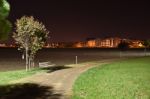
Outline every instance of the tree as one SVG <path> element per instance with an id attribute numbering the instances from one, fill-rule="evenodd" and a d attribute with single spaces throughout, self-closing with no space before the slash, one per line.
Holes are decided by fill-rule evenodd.
<path id="1" fill-rule="evenodd" d="M 129 47 L 129 43 L 125 41 L 121 41 L 118 45 L 118 47 L 120 50 L 120 58 L 122 55 L 122 51 L 124 51 L 128 49 Z"/>
<path id="2" fill-rule="evenodd" d="M 7 18 L 9 14 L 10 8 L 9 3 L 5 0 L 0 0 L 0 40 L 6 40 L 8 37 L 8 35 L 11 30 L 11 24 L 7 19 Z"/>
<path id="3" fill-rule="evenodd" d="M 19 49 L 25 53 L 26 59 L 26 70 L 30 69 L 30 66 L 34 64 L 34 57 L 37 51 L 43 47 L 45 43 L 48 36 L 48 32 L 49 33 L 43 24 L 44 23 L 42 23 L 37 20 L 36 20 L 31 16 L 32 17 L 23 16 L 22 18 L 17 20 L 16 23 L 16 30 L 13 34 L 13 37 L 18 45 Z"/>
<path id="4" fill-rule="evenodd" d="M 121 41 L 118 45 L 118 48 L 123 51 L 128 49 L 129 47 L 129 43 L 125 41 Z"/>
<path id="5" fill-rule="evenodd" d="M 145 40 L 144 39 L 143 44 L 145 48 L 144 51 L 146 57 L 146 55 L 148 46 L 149 48 L 150 46 L 150 40 Z"/>

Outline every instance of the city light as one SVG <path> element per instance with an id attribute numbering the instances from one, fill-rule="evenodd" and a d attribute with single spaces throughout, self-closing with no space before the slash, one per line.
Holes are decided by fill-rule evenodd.
<path id="1" fill-rule="evenodd" d="M 43 47 L 46 48 L 117 48 L 119 43 L 123 40 L 124 41 L 129 43 L 129 47 L 132 48 L 143 48 L 144 46 L 142 42 L 144 41 L 140 40 L 136 40 L 128 39 L 123 39 L 116 37 L 112 38 L 114 37 L 109 37 L 111 38 L 106 38 L 100 39 L 102 38 L 90 39 L 85 41 L 71 42 L 52 42 L 48 43 Z M 8 44 L 2 43 L 1 42 L 0 47 L 17 47 L 17 45 L 15 44 Z"/>

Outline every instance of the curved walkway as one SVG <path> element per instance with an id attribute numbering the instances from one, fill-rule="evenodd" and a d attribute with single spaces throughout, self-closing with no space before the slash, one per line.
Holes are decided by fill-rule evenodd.
<path id="1" fill-rule="evenodd" d="M 95 66 L 97 66 L 103 64 L 109 63 L 118 60 L 116 59 L 106 59 L 104 60 L 103 60 L 95 62 L 89 62 L 81 64 L 73 65 L 68 66 L 72 68 L 69 68 L 55 71 L 54 72 L 46 73 L 42 73 L 36 74 L 32 76 L 25 78 L 24 78 L 20 80 L 15 82 L 20 83 L 33 83 L 46 86 L 52 86 L 53 88 L 53 92 L 56 94 L 61 94 L 61 97 L 57 98 L 48 96 L 47 99 L 70 99 L 69 97 L 71 96 L 72 92 L 72 87 L 74 83 L 74 82 L 79 75 L 85 71 Z"/>

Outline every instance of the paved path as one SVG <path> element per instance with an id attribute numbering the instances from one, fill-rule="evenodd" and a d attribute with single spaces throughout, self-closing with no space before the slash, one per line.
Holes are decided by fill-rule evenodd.
<path id="1" fill-rule="evenodd" d="M 53 97 L 46 98 L 49 99 L 70 99 L 69 97 L 71 96 L 72 92 L 72 87 L 74 83 L 74 82 L 79 75 L 90 68 L 91 68 L 98 65 L 109 63 L 115 60 L 116 59 L 111 60 L 113 59 L 106 59 L 108 60 L 103 60 L 96 62 L 88 62 L 83 64 L 75 65 L 70 65 L 71 68 L 64 69 L 56 71 L 49 73 L 42 73 L 36 74 L 32 76 L 25 78 L 22 79 L 16 82 L 31 83 L 35 83 L 41 85 L 48 86 L 52 86 L 53 88 L 54 93 L 57 94 L 61 94 L 61 97 L 57 98 Z"/>

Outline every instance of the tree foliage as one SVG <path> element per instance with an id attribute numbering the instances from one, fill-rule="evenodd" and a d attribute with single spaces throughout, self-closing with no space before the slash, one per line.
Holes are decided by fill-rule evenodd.
<path id="1" fill-rule="evenodd" d="M 9 14 L 10 8 L 9 3 L 5 0 L 0 0 L 0 40 L 6 40 L 8 37 L 8 35 L 11 30 L 11 24 L 7 19 L 7 18 Z"/>
<path id="2" fill-rule="evenodd" d="M 37 20 L 36 20 L 31 16 L 32 17 L 23 16 L 22 18 L 17 20 L 16 23 L 16 30 L 13 34 L 13 37 L 18 45 L 19 49 L 23 50 L 21 51 L 26 51 L 26 59 L 29 55 L 29 61 L 30 63 L 30 60 L 34 58 L 34 56 L 38 50 L 42 48 L 43 47 L 48 36 L 48 32 L 49 33 L 43 24 L 44 23 L 42 23 Z M 27 62 L 29 66 L 31 64 L 29 63 Z M 28 61 L 27 58 L 26 61 Z"/>
<path id="3" fill-rule="evenodd" d="M 150 40 L 145 40 L 144 39 L 143 44 L 145 47 L 146 48 L 150 47 Z"/>
<path id="4" fill-rule="evenodd" d="M 127 50 L 129 47 L 129 43 L 125 41 L 121 41 L 118 45 L 118 48 L 121 50 Z"/>
<path id="5" fill-rule="evenodd" d="M 145 53 L 145 57 L 147 54 L 147 48 L 149 48 L 150 46 L 150 40 L 144 40 L 143 43 L 144 47 L 145 47 L 144 51 Z"/>

